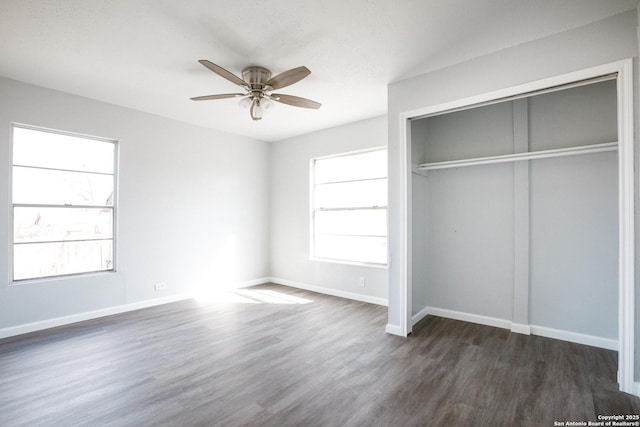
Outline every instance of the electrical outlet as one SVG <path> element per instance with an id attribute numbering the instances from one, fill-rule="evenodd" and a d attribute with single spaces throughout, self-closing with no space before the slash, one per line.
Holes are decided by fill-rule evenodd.
<path id="1" fill-rule="evenodd" d="M 154 286 L 155 291 L 157 291 L 162 290 L 166 288 L 166 283 L 162 282 L 158 282 L 160 283 L 156 283 Z"/>
<path id="2" fill-rule="evenodd" d="M 361 276 L 359 278 L 359 286 L 361 287 L 365 287 L 366 285 L 366 281 L 365 277 Z"/>

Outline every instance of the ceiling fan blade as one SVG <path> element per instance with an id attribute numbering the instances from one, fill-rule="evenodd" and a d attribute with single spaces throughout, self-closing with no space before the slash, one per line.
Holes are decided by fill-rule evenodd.
<path id="1" fill-rule="evenodd" d="M 280 94 L 271 94 L 270 98 L 278 102 L 298 107 L 314 109 L 317 109 L 321 107 L 321 103 L 315 101 L 300 97 L 290 95 Z"/>
<path id="2" fill-rule="evenodd" d="M 236 84 L 244 87 L 248 87 L 248 84 L 243 80 L 237 76 L 223 68 L 207 60 L 198 60 L 201 64 L 210 70 L 224 78 Z"/>
<path id="3" fill-rule="evenodd" d="M 273 90 L 282 88 L 293 84 L 301 80 L 307 76 L 312 72 L 304 66 L 302 66 L 284 72 L 277 75 L 273 77 L 266 82 L 266 85 L 271 87 Z"/>
<path id="4" fill-rule="evenodd" d="M 239 97 L 244 96 L 247 94 L 237 93 L 231 93 L 229 94 L 217 94 L 211 95 L 201 96 L 190 98 L 190 99 L 195 101 L 210 100 L 221 99 Z"/>

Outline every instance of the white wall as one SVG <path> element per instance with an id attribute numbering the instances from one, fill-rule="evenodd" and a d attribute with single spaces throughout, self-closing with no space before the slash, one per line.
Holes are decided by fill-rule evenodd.
<path id="1" fill-rule="evenodd" d="M 322 291 L 328 293 L 377 303 L 386 304 L 387 296 L 387 269 L 365 267 L 309 260 L 310 219 L 309 214 L 310 192 L 310 162 L 312 158 L 375 147 L 386 146 L 387 138 L 387 118 L 383 116 L 321 131 L 273 143 L 271 155 L 271 274 L 276 282 Z M 357 282 L 362 275 L 366 281 L 366 285 L 363 289 Z"/>
<path id="2" fill-rule="evenodd" d="M 513 47 L 440 70 L 391 84 L 389 88 L 389 106 L 388 113 L 390 177 L 389 181 L 390 227 L 390 254 L 392 262 L 389 272 L 389 305 L 388 330 L 400 331 L 402 311 L 402 261 L 405 257 L 405 244 L 401 239 L 403 227 L 402 207 L 406 201 L 401 189 L 401 176 L 398 172 L 402 166 L 399 118 L 401 113 L 436 105 L 517 85 L 614 61 L 638 56 L 637 11 L 629 11 L 592 24 L 532 42 Z"/>
<path id="3" fill-rule="evenodd" d="M 6 79 L 0 79 L 0 224 L 9 224 L 10 202 L 9 188 L 11 123 L 15 122 L 110 138 L 119 140 L 118 272 L 51 279 L 19 284 L 10 284 L 8 271 L 9 245 L 0 243 L 0 329 L 65 316 L 189 292 L 197 288 L 210 288 L 269 277 L 269 143 L 223 133 L 136 111 Z M 10 226 L 0 227 L 0 242 L 8 242 Z M 165 281 L 166 289 L 155 293 L 153 284 Z"/>

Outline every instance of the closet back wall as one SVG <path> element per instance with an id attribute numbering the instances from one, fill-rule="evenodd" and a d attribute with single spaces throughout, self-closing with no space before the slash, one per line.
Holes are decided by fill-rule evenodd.
<path id="1" fill-rule="evenodd" d="M 414 317 L 426 311 L 449 311 L 495 319 L 497 324 L 517 323 L 532 327 L 532 331 L 553 329 L 570 334 L 582 334 L 609 340 L 617 340 L 617 160 L 615 151 L 556 158 L 430 170 L 423 175 L 413 174 L 413 284 L 412 313 Z M 532 97 L 412 121 L 412 163 L 430 163 L 578 146 L 616 141 L 616 93 L 615 80 Z M 524 298 L 517 297 L 518 289 L 524 292 Z"/>

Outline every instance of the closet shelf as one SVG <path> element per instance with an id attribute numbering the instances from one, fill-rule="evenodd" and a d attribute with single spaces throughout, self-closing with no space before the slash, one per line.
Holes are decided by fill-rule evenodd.
<path id="1" fill-rule="evenodd" d="M 419 172 L 433 170 L 480 165 L 538 159 L 585 154 L 613 151 L 618 150 L 618 142 L 604 143 L 580 146 L 568 148 L 563 148 L 511 154 L 487 157 L 459 160 L 420 164 L 415 171 Z"/>

